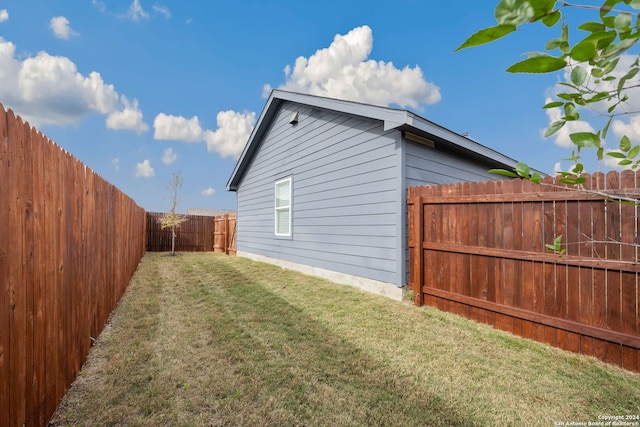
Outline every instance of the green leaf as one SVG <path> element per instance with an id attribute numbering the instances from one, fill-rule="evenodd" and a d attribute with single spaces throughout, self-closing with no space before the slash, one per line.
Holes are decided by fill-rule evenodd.
<path id="1" fill-rule="evenodd" d="M 605 125 L 602 129 L 602 131 L 601 135 L 602 139 L 606 139 L 607 134 L 611 124 L 613 120 L 613 116 L 610 116 L 607 121 Z"/>
<path id="2" fill-rule="evenodd" d="M 570 47 L 569 43 L 561 38 L 556 38 L 548 41 L 545 45 L 545 50 L 552 51 L 550 50 L 558 49 L 562 52 L 564 53 L 568 53 L 570 49 Z"/>
<path id="3" fill-rule="evenodd" d="M 573 68 L 573 69 L 571 73 L 571 82 L 577 86 L 579 86 L 583 85 L 586 80 L 588 76 L 588 74 L 586 70 L 582 67 L 578 65 Z"/>
<path id="4" fill-rule="evenodd" d="M 594 67 L 594 68 L 591 69 L 591 75 L 596 78 L 602 78 L 604 74 L 602 69 Z"/>
<path id="5" fill-rule="evenodd" d="M 518 177 L 519 176 L 515 173 L 511 171 L 502 169 L 491 169 L 487 172 L 514 178 Z"/>
<path id="6" fill-rule="evenodd" d="M 556 0 L 537 0 L 533 1 L 529 0 L 530 5 L 534 10 L 535 18 L 538 18 L 550 15 L 555 13 L 558 11 L 552 11 L 556 3 Z"/>
<path id="7" fill-rule="evenodd" d="M 575 179 L 571 178 L 561 178 L 559 181 L 559 182 L 570 185 L 576 185 L 576 183 Z"/>
<path id="8" fill-rule="evenodd" d="M 572 47 L 570 54 L 571 58 L 579 62 L 583 62 L 591 60 L 597 56 L 597 41 L 593 39 L 590 39 L 587 37 Z"/>
<path id="9" fill-rule="evenodd" d="M 564 103 L 559 101 L 554 101 L 544 105 L 542 108 L 545 109 L 560 107 L 564 105 Z"/>
<path id="10" fill-rule="evenodd" d="M 535 17 L 536 13 L 529 0 L 501 0 L 496 7 L 494 14 L 497 21 L 500 25 L 515 25 L 515 26 L 532 21 Z"/>
<path id="11" fill-rule="evenodd" d="M 615 28 L 615 17 L 613 16 L 606 16 L 601 18 L 604 25 L 608 28 Z"/>
<path id="12" fill-rule="evenodd" d="M 618 63 L 620 58 L 616 58 L 612 60 L 608 59 L 599 62 L 599 66 L 603 67 L 603 72 L 604 74 L 608 74 L 613 71 L 616 67 Z"/>
<path id="13" fill-rule="evenodd" d="M 605 16 L 613 9 L 615 5 L 622 2 L 622 0 L 606 0 L 603 4 L 600 9 L 600 15 L 601 19 Z"/>
<path id="14" fill-rule="evenodd" d="M 635 37 L 622 40 L 619 43 L 611 45 L 604 49 L 600 56 L 604 58 L 611 57 L 616 57 L 623 53 L 637 43 L 639 37 Z"/>
<path id="15" fill-rule="evenodd" d="M 500 25 L 480 30 L 471 36 L 461 45 L 454 51 L 457 51 L 471 47 L 477 46 L 495 41 L 495 40 L 499 39 L 516 30 L 516 25 Z"/>
<path id="16" fill-rule="evenodd" d="M 518 162 L 516 166 L 515 171 L 518 175 L 525 178 L 529 178 L 530 174 L 530 168 L 526 163 L 522 162 Z"/>
<path id="17" fill-rule="evenodd" d="M 640 145 L 636 145 L 628 152 L 627 156 L 629 159 L 633 159 L 637 157 L 640 152 Z"/>
<path id="18" fill-rule="evenodd" d="M 585 101 L 588 103 L 592 103 L 601 101 L 608 98 L 609 96 L 610 95 L 606 92 L 599 92 L 591 98 L 590 98 Z"/>
<path id="19" fill-rule="evenodd" d="M 542 178 L 538 172 L 535 172 L 531 175 L 530 180 L 530 181 L 536 184 L 540 184 Z"/>
<path id="20" fill-rule="evenodd" d="M 626 159 L 627 157 L 625 154 L 617 151 L 609 151 L 606 153 L 609 157 L 621 159 Z"/>
<path id="21" fill-rule="evenodd" d="M 618 96 L 624 88 L 624 83 L 625 85 L 626 81 L 631 79 L 637 75 L 640 70 L 639 68 L 633 68 L 624 76 L 620 79 L 618 83 L 617 90 Z"/>
<path id="22" fill-rule="evenodd" d="M 590 36 L 589 37 L 596 41 L 596 49 L 599 51 L 606 48 L 614 42 L 617 36 L 616 31 L 608 31 L 601 33 L 595 33 Z"/>
<path id="23" fill-rule="evenodd" d="M 633 161 L 626 159 L 627 160 L 622 160 L 618 162 L 618 165 L 623 166 L 627 166 L 632 164 L 633 162 Z"/>
<path id="24" fill-rule="evenodd" d="M 563 69 L 567 64 L 564 59 L 559 58 L 548 55 L 541 55 L 539 56 L 529 58 L 514 64 L 507 69 L 507 72 L 516 73 L 547 73 L 557 71 Z"/>
<path id="25" fill-rule="evenodd" d="M 628 153 L 631 148 L 631 142 L 629 138 L 625 135 L 621 138 L 620 142 L 619 147 L 621 151 L 626 153 L 627 151 Z"/>
<path id="26" fill-rule="evenodd" d="M 575 105 L 572 103 L 566 103 L 564 107 L 564 112 L 565 116 L 563 118 L 564 120 L 569 121 L 578 120 L 580 116 L 576 109 Z"/>
<path id="27" fill-rule="evenodd" d="M 630 28 L 631 20 L 631 14 L 629 13 L 621 12 L 615 17 L 614 26 L 616 29 L 621 30 L 629 29 Z"/>
<path id="28" fill-rule="evenodd" d="M 570 135 L 570 139 L 576 146 L 584 148 L 599 147 L 600 145 L 600 140 L 599 136 L 591 132 L 577 132 Z"/>
<path id="29" fill-rule="evenodd" d="M 631 7 L 632 8 L 638 10 L 640 10 L 640 0 L 631 0 L 625 3 Z"/>
<path id="30" fill-rule="evenodd" d="M 586 22 L 576 27 L 579 29 L 590 32 L 594 33 L 595 32 L 602 32 L 606 30 L 606 26 L 601 23 L 597 22 Z"/>
<path id="31" fill-rule="evenodd" d="M 597 156 L 598 161 L 600 161 L 604 159 L 604 149 L 605 148 L 601 147 L 599 148 L 598 148 L 596 156 Z"/>
<path id="32" fill-rule="evenodd" d="M 573 168 L 572 171 L 572 173 L 578 175 L 584 172 L 584 165 L 580 163 L 576 163 Z"/>
<path id="33" fill-rule="evenodd" d="M 544 137 L 546 138 L 554 134 L 565 125 L 566 121 L 564 120 L 559 120 L 554 122 L 545 130 Z"/>
<path id="34" fill-rule="evenodd" d="M 560 19 L 562 15 L 560 11 L 556 11 L 544 16 L 542 19 L 542 21 L 545 26 L 550 27 L 554 26 Z"/>

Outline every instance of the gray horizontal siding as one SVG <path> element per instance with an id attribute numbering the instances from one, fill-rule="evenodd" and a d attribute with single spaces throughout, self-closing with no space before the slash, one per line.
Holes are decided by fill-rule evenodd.
<path id="1" fill-rule="evenodd" d="M 401 184 L 396 155 L 398 132 L 384 133 L 381 122 L 312 108 L 286 102 L 273 121 L 250 165 L 238 186 L 237 196 L 238 206 L 237 250 L 395 284 L 398 277 L 398 243 L 397 235 L 399 191 Z M 293 203 L 292 238 L 275 238 L 274 233 L 274 184 L 277 179 L 293 176 Z M 288 120 L 294 110 L 299 112 L 298 125 L 291 125 Z"/>
<path id="2" fill-rule="evenodd" d="M 406 142 L 406 155 L 405 159 L 406 165 L 406 187 L 412 186 L 450 183 L 464 181 L 471 182 L 492 179 L 498 179 L 497 175 L 488 173 L 489 165 L 479 163 L 454 153 L 426 147 L 412 142 Z"/>
<path id="3" fill-rule="evenodd" d="M 406 199 L 409 187 L 414 186 L 441 184 L 460 182 L 470 182 L 500 179 L 498 175 L 489 173 L 490 165 L 464 157 L 460 154 L 438 149 L 429 147 L 405 140 L 404 197 Z M 409 250 L 407 245 L 404 251 L 404 265 L 406 281 L 409 281 Z M 408 225 L 405 221 L 402 232 L 404 241 L 408 241 Z M 403 216 L 407 217 L 406 204 L 403 208 Z"/>

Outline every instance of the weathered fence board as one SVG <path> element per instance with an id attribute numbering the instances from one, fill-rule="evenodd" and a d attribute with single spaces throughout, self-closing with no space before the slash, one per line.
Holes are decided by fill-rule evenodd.
<path id="1" fill-rule="evenodd" d="M 130 199 L 47 138 L 0 105 L 0 212 L 4 222 L 0 232 L 0 366 L 0 426 L 45 426 L 67 389 L 79 371 L 91 346 L 91 339 L 98 336 L 127 285 L 145 250 L 145 212 Z"/>
<path id="2" fill-rule="evenodd" d="M 583 192 L 557 183 L 551 178 L 546 178 L 541 186 L 519 180 L 478 183 L 464 183 L 411 188 L 409 192 L 410 254 L 411 283 L 417 305 L 423 303 L 473 319 L 522 336 L 575 352 L 591 355 L 634 371 L 640 371 L 640 271 L 638 239 L 639 224 L 638 207 L 611 201 L 612 195 L 640 196 L 638 175 L 632 172 L 589 175 Z M 565 253 L 561 255 L 548 252 L 545 246 L 561 235 Z"/>

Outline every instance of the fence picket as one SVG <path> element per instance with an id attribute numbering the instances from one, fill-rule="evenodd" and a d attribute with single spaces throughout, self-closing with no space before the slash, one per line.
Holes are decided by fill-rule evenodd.
<path id="1" fill-rule="evenodd" d="M 636 172 L 587 175 L 586 189 L 606 193 L 578 195 L 575 189 L 555 183 L 553 178 L 545 178 L 541 187 L 522 180 L 496 183 L 469 183 L 443 186 L 411 187 L 409 200 L 411 263 L 411 276 L 414 289 L 422 291 L 423 296 L 416 296 L 416 304 L 424 303 L 474 319 L 514 333 L 572 351 L 590 355 L 635 371 L 640 371 L 640 307 L 637 235 L 639 227 L 638 207 L 612 202 L 607 195 L 626 194 L 638 197 Z M 564 254 L 548 254 L 545 246 L 561 235 Z M 425 220 L 422 225 L 415 216 L 425 212 Z M 422 269 L 424 278 L 418 283 L 420 275 L 412 269 Z"/>
<path id="2" fill-rule="evenodd" d="M 99 334 L 144 253 L 144 210 L 117 190 L 105 197 L 100 193 L 105 181 L 43 135 L 0 105 L 0 211 L 7 222 L 0 231 L 0 341 L 0 425 L 42 426 L 46 424 L 81 367 L 90 347 L 89 331 L 94 337 Z M 118 205 L 123 212 L 113 212 L 111 198 L 129 199 L 128 205 Z M 136 231 L 125 236 L 129 221 L 135 222 Z M 107 255 L 115 252 L 118 258 L 113 263 Z M 113 237 L 109 241 L 102 232 Z M 107 218 L 118 218 L 119 223 Z"/>

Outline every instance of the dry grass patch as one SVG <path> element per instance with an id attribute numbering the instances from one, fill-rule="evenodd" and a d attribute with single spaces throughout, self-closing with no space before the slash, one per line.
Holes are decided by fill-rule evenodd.
<path id="1" fill-rule="evenodd" d="M 595 421 L 599 415 L 639 413 L 640 376 L 597 361 L 518 338 L 434 309 L 412 307 L 320 279 L 244 259 L 209 253 L 194 253 L 172 258 L 149 252 L 145 257 L 124 297 L 78 378 L 54 417 L 53 425 L 143 425 L 210 426 L 359 425 L 436 426 L 553 425 L 554 421 Z"/>

